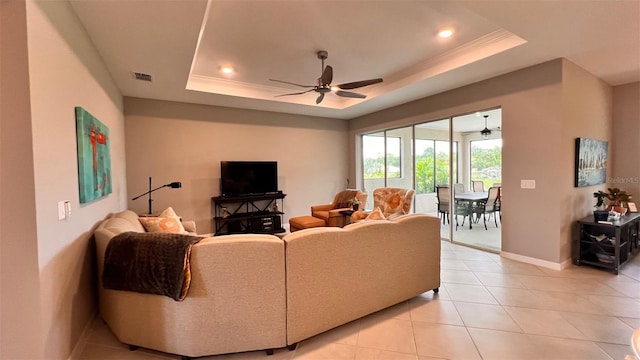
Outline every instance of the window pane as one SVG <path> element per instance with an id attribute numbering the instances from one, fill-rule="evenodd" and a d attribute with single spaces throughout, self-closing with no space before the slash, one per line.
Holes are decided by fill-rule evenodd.
<path id="1" fill-rule="evenodd" d="M 492 139 L 488 140 L 481 140 L 471 141 L 471 179 L 475 181 L 483 181 L 485 190 L 487 189 L 495 183 L 501 183 L 501 157 L 502 139 Z"/>
<path id="2" fill-rule="evenodd" d="M 435 185 L 448 185 L 449 181 L 449 141 L 435 141 L 436 157 L 435 176 Z"/>
<path id="3" fill-rule="evenodd" d="M 401 150 L 401 142 L 399 137 L 391 137 L 387 136 L 387 178 L 399 178 L 401 175 L 401 156 L 400 158 Z"/>
<path id="4" fill-rule="evenodd" d="M 416 176 L 416 194 L 432 193 L 435 186 L 434 179 L 434 141 L 432 140 L 416 139 L 415 143 L 416 147 L 416 158 L 415 160 L 416 164 L 415 168 Z"/>
<path id="5" fill-rule="evenodd" d="M 375 135 L 363 135 L 362 139 L 363 155 L 364 177 L 366 179 L 380 179 L 384 178 L 384 135 L 373 134 Z"/>

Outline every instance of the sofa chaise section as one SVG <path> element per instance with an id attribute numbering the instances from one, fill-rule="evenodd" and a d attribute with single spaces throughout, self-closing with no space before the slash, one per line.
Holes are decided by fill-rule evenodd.
<path id="1" fill-rule="evenodd" d="M 430 290 L 437 291 L 440 285 L 440 226 L 438 218 L 422 214 L 409 214 L 392 221 L 380 220 L 367 221 L 351 224 L 343 228 L 312 228 L 289 234 L 283 238 L 286 244 L 287 322 L 287 343 L 290 347 L 300 341 L 364 316 L 406 300 Z"/>

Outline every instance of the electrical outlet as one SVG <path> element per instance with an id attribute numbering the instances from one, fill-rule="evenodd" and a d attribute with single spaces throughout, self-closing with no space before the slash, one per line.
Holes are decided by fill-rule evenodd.
<path id="1" fill-rule="evenodd" d="M 524 189 L 534 189 L 536 188 L 535 181 L 536 180 L 521 180 L 521 188 Z"/>

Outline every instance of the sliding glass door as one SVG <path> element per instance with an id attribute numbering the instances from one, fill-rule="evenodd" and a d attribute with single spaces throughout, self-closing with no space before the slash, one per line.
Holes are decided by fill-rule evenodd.
<path id="1" fill-rule="evenodd" d="M 454 200 L 454 204 L 451 231 L 451 241 L 492 251 L 501 251 L 501 230 L 500 213 L 495 210 L 494 200 L 489 197 L 489 189 L 493 186 L 501 186 L 501 165 L 502 149 L 501 128 L 501 109 L 493 109 L 479 112 L 452 117 L 452 136 L 460 140 L 460 158 L 459 165 L 461 170 L 458 185 L 465 194 L 462 199 Z"/>
<path id="2" fill-rule="evenodd" d="M 473 181 L 482 182 L 482 193 L 494 186 L 501 186 L 501 109 L 494 109 L 481 112 L 434 120 L 405 127 L 380 131 L 362 135 L 363 190 L 372 195 L 375 188 L 386 187 L 413 188 L 415 191 L 413 212 L 430 214 L 441 218 L 441 234 L 444 239 L 496 251 L 500 249 L 500 214 L 495 212 L 480 211 L 481 200 L 468 202 L 468 214 L 461 214 L 462 208 L 456 198 L 456 194 L 470 193 L 474 190 Z M 440 201 L 449 203 L 448 207 L 438 206 L 437 187 L 444 187 L 457 190 L 448 192 L 449 198 Z M 367 208 L 373 208 L 373 199 L 371 195 Z M 485 230 L 485 218 L 488 222 Z"/>

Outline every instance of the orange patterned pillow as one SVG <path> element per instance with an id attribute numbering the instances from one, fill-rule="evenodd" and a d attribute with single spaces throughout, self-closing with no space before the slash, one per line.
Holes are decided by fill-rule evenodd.
<path id="1" fill-rule="evenodd" d="M 386 220 L 386 219 L 380 207 L 376 207 L 366 218 L 366 220 Z"/>
<path id="2" fill-rule="evenodd" d="M 148 233 L 149 232 L 172 233 L 176 233 L 185 234 L 187 233 L 182 224 L 179 218 L 171 207 L 169 207 L 162 212 L 158 217 L 139 217 L 140 221 Z"/>

